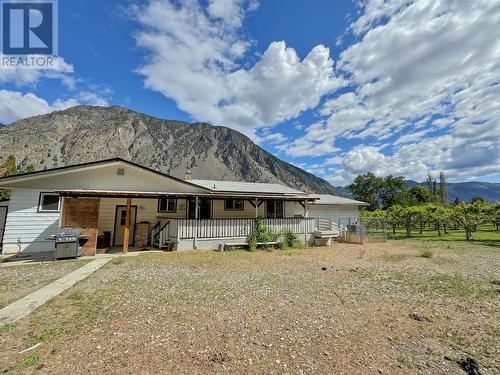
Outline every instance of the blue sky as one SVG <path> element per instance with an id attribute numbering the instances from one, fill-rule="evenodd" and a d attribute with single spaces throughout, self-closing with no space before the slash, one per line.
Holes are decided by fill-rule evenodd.
<path id="1" fill-rule="evenodd" d="M 500 31 L 500 2 L 487 0 L 439 1 L 435 0 L 295 1 L 220 0 L 178 2 L 171 0 L 130 1 L 59 0 L 59 41 L 60 69 L 55 71 L 0 71 L 0 122 L 9 123 L 18 119 L 80 104 L 120 105 L 161 118 L 204 122 L 231 127 L 246 134 L 268 151 L 337 185 L 349 183 L 357 174 L 372 171 L 379 175 L 393 174 L 423 181 L 428 171 L 437 175 L 442 169 L 451 181 L 480 180 L 500 183 Z"/>

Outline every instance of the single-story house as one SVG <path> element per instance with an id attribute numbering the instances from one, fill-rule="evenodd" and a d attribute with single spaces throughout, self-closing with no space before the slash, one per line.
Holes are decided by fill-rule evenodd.
<path id="1" fill-rule="evenodd" d="M 130 246 L 142 248 L 150 245 L 163 248 L 168 246 L 177 250 L 217 248 L 220 243 L 241 243 L 252 230 L 256 218 L 262 218 L 264 224 L 278 230 L 288 229 L 300 235 L 307 241 L 311 241 L 313 232 L 317 227 L 317 220 L 310 212 L 318 212 L 322 217 L 344 215 L 359 217 L 359 207 L 365 203 L 338 197 L 311 195 L 279 184 L 200 180 L 193 180 L 189 172 L 183 180 L 119 158 L 87 163 L 1 178 L 0 188 L 12 191 L 5 226 L 3 254 L 23 252 L 29 253 L 50 251 L 54 248 L 50 236 L 64 229 L 79 229 L 88 239 L 81 251 L 86 255 L 94 255 L 99 248 L 121 247 L 126 252 Z"/>

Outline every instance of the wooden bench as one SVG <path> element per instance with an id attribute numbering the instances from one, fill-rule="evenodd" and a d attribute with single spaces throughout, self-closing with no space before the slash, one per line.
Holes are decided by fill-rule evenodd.
<path id="1" fill-rule="evenodd" d="M 249 247 L 249 244 L 245 242 L 241 242 L 243 243 L 226 243 L 219 245 L 219 251 L 225 251 L 227 247 L 228 248 L 237 247 L 245 248 Z M 278 245 L 278 242 L 260 242 L 256 243 L 257 248 L 258 247 L 270 246 L 274 246 Z"/>

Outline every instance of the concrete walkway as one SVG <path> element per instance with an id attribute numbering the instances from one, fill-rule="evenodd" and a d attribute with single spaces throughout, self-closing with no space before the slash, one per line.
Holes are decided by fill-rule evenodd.
<path id="1" fill-rule="evenodd" d="M 56 296 L 73 286 L 76 283 L 84 279 L 91 274 L 96 271 L 112 259 L 112 257 L 104 257 L 93 260 L 89 263 L 46 286 L 11 304 L 5 307 L 0 310 L 0 325 L 12 323 L 29 314 L 37 308 Z"/>

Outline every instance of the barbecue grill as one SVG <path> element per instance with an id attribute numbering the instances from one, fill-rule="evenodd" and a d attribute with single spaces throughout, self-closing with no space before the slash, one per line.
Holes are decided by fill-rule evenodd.
<path id="1" fill-rule="evenodd" d="M 81 231 L 75 230 L 66 229 L 59 233 L 51 236 L 51 239 L 55 240 L 54 253 L 54 258 L 59 259 L 76 258 L 81 256 L 81 252 L 80 248 L 85 241 L 89 238 L 81 234 Z"/>

